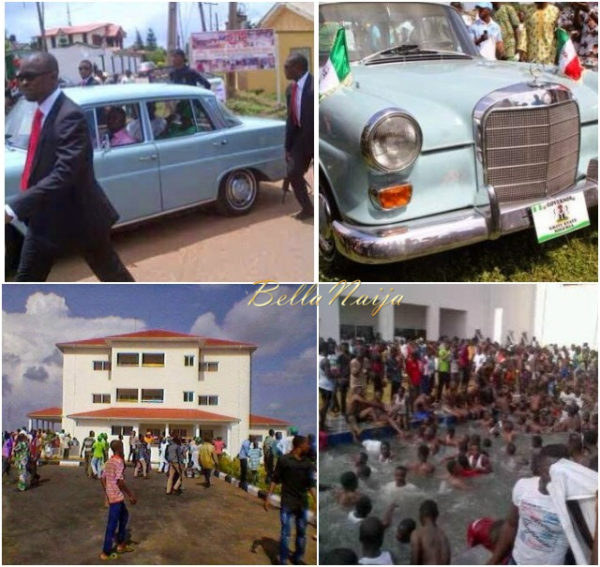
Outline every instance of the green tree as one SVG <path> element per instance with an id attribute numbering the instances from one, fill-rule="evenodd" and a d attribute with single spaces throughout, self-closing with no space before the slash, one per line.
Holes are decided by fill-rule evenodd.
<path id="1" fill-rule="evenodd" d="M 142 50 L 144 49 L 144 45 L 141 34 L 137 28 L 136 29 L 136 38 L 133 47 L 136 50 Z"/>
<path id="2" fill-rule="evenodd" d="M 151 27 L 150 29 L 149 27 L 146 39 L 146 46 L 149 51 L 153 51 L 157 49 L 157 42 L 155 34 Z"/>
<path id="3" fill-rule="evenodd" d="M 157 48 L 154 50 L 146 53 L 144 58 L 146 61 L 150 61 L 154 62 L 158 66 L 164 66 L 166 62 L 167 58 L 167 54 L 165 49 L 161 48 Z"/>

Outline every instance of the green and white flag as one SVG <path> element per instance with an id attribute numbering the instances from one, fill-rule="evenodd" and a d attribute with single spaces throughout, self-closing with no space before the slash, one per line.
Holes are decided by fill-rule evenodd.
<path id="1" fill-rule="evenodd" d="M 567 76 L 575 80 L 579 80 L 581 77 L 583 72 L 583 68 L 577 54 L 573 43 L 567 31 L 559 27 L 556 32 L 557 42 L 557 51 L 559 55 L 558 64 L 560 71 Z"/>
<path id="2" fill-rule="evenodd" d="M 340 27 L 337 32 L 327 61 L 320 71 L 319 86 L 319 93 L 321 97 L 329 94 L 342 84 L 347 86 L 351 84 L 352 78 L 347 51 L 345 32 L 344 28 Z"/>

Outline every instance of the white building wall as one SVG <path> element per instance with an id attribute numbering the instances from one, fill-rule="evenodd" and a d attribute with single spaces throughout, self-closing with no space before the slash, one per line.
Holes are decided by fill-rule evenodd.
<path id="1" fill-rule="evenodd" d="M 195 409 L 240 419 L 239 423 L 226 426 L 220 424 L 206 425 L 204 429 L 213 429 L 215 435 L 222 435 L 229 447 L 238 447 L 244 438 L 248 436 L 250 405 L 251 357 L 248 350 L 204 349 L 200 352 L 197 345 L 189 343 L 163 343 L 162 347 L 155 342 L 127 342 L 104 349 L 65 348 L 63 364 L 63 415 L 101 410 L 110 407 L 137 407 Z M 106 432 L 110 437 L 111 425 L 117 421 L 99 421 L 90 426 L 90 420 L 75 420 L 64 416 L 62 427 L 80 440 L 92 429 L 97 433 Z M 164 402 L 116 402 L 116 392 L 118 388 L 137 388 L 139 400 L 143 389 L 164 389 Z M 141 367 L 142 353 L 165 353 L 165 367 Z M 117 366 L 117 353 L 134 352 L 140 354 L 140 367 Z M 198 405 L 198 395 L 215 395 L 219 397 L 217 405 Z M 218 371 L 211 372 L 198 370 L 198 362 L 219 362 Z M 93 371 L 93 361 L 111 361 L 112 371 Z M 111 404 L 93 403 L 93 394 L 111 394 Z M 193 391 L 193 402 L 183 402 L 183 391 Z M 140 423 L 126 420 L 117 422 L 121 425 L 132 425 L 138 432 Z M 193 366 L 185 366 L 184 358 L 187 354 L 195 357 Z"/>
<path id="2" fill-rule="evenodd" d="M 393 294 L 400 294 L 404 296 L 403 302 L 409 312 L 411 305 L 427 306 L 426 319 L 426 329 L 427 337 L 432 340 L 438 339 L 442 330 L 440 326 L 440 309 L 451 309 L 465 312 L 464 327 L 467 338 L 473 336 L 478 328 L 485 337 L 494 337 L 494 309 L 499 306 L 503 308 L 502 334 L 509 330 L 520 333 L 527 330 L 532 331 L 535 311 L 535 284 L 506 285 L 502 284 L 397 284 L 381 293 L 381 284 L 362 284 L 353 297 L 366 294 L 372 297 L 376 295 L 381 296 L 393 289 Z M 389 320 L 389 312 L 395 310 L 393 306 L 385 306 L 376 317 L 371 317 L 372 306 L 360 307 L 352 307 L 351 311 L 341 305 L 342 295 L 330 306 L 329 290 L 332 286 L 324 284 L 320 286 L 320 293 L 323 297 L 320 304 L 320 336 L 326 338 L 330 336 L 339 341 L 339 322 L 365 325 L 367 320 L 374 328 L 383 330 L 382 339 L 390 341 L 393 337 L 393 326 L 379 323 L 379 317 Z M 395 326 L 402 327 L 397 320 Z M 383 310 L 388 312 L 382 315 Z"/>
<path id="3" fill-rule="evenodd" d="M 534 333 L 540 343 L 566 345 L 587 343 L 591 346 L 598 345 L 598 290 L 596 284 L 544 284 L 541 288 L 537 298 L 535 328 Z"/>
<path id="4" fill-rule="evenodd" d="M 94 64 L 100 69 L 103 70 L 103 58 L 104 60 L 104 68 L 109 75 L 116 73 L 122 74 L 124 70 L 129 69 L 134 73 L 138 68 L 142 61 L 141 56 L 126 55 L 122 57 L 118 55 L 114 55 L 114 49 L 78 44 L 71 45 L 67 47 L 60 47 L 52 48 L 48 41 L 49 48 L 49 52 L 56 57 L 59 65 L 59 71 L 60 77 L 74 84 L 78 84 L 81 80 L 78 69 L 79 62 L 84 59 L 90 60 Z"/>

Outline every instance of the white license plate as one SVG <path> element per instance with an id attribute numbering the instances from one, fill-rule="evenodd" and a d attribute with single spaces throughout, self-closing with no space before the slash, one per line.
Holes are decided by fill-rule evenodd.
<path id="1" fill-rule="evenodd" d="M 583 192 L 567 195 L 569 196 L 555 198 L 532 206 L 531 209 L 537 235 L 538 243 L 542 243 L 588 226 L 590 225 L 588 212 Z"/>

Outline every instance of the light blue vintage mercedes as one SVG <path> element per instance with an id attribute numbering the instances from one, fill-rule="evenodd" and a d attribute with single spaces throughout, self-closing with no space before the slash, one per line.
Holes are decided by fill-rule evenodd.
<path id="1" fill-rule="evenodd" d="M 320 5 L 322 26 L 344 26 L 353 81 L 321 99 L 320 105 L 320 240 L 321 266 L 333 263 L 340 256 L 365 264 L 390 263 L 444 251 L 497 237 L 534 226 L 533 212 L 569 196 L 582 209 L 597 207 L 598 73 L 587 70 L 579 83 L 559 74 L 555 67 L 486 60 L 479 56 L 458 11 L 444 4 L 404 3 L 336 3 Z"/>
<path id="2" fill-rule="evenodd" d="M 223 212 L 235 215 L 249 213 L 256 201 L 260 181 L 281 180 L 285 175 L 284 139 L 285 123 L 281 120 L 233 115 L 210 91 L 197 87 L 156 83 L 67 88 L 64 93 L 83 108 L 86 114 L 94 150 L 94 167 L 100 184 L 120 215 L 119 227 L 206 203 L 216 202 Z M 7 116 L 5 134 L 5 182 L 7 203 L 18 192 L 21 174 L 25 164 L 26 152 L 35 105 L 21 99 Z M 25 226 L 17 225 L 22 232 Z"/>

